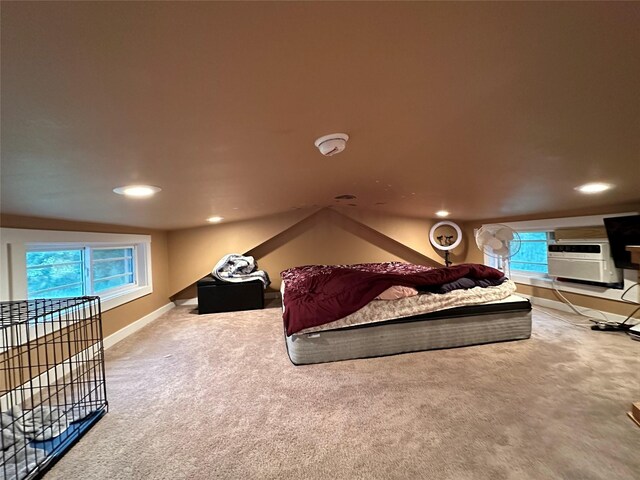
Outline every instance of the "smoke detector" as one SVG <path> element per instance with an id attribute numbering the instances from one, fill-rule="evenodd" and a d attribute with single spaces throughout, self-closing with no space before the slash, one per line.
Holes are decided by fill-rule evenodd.
<path id="1" fill-rule="evenodd" d="M 346 148 L 346 143 L 349 138 L 348 134 L 342 133 L 336 133 L 323 136 L 317 139 L 314 143 L 317 148 L 318 148 L 322 155 L 327 156 L 331 156 L 341 152 Z"/>

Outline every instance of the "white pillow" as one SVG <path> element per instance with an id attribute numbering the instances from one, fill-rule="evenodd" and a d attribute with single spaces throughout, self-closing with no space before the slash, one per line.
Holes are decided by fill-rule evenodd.
<path id="1" fill-rule="evenodd" d="M 392 286 L 377 296 L 375 300 L 392 300 L 414 296 L 418 294 L 418 291 L 414 288 L 402 286 Z"/>

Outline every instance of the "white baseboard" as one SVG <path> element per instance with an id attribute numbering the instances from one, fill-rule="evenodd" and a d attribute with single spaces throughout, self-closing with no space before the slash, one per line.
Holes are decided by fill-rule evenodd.
<path id="1" fill-rule="evenodd" d="M 197 306 L 198 304 L 198 299 L 196 298 L 191 298 L 189 299 L 178 299 L 174 301 L 175 305 L 178 306 Z"/>
<path id="2" fill-rule="evenodd" d="M 134 333 L 158 318 L 165 313 L 175 307 L 175 303 L 169 303 L 152 312 L 112 334 L 104 339 L 104 348 L 107 349 L 111 347 L 125 338 Z"/>
<path id="3" fill-rule="evenodd" d="M 517 295 L 529 299 L 532 305 L 537 306 L 550 308 L 569 313 L 575 313 L 570 306 L 560 301 L 547 299 L 517 292 Z M 620 323 L 626 319 L 626 316 L 604 311 L 602 313 L 612 322 L 616 322 Z M 577 309 L 588 314 L 597 320 L 604 320 L 601 315 L 594 313 L 594 310 L 589 308 L 576 305 Z M 637 322 L 637 319 L 633 318 L 628 321 L 632 324 Z M 630 310 L 630 314 L 633 310 L 634 304 L 629 304 Z"/>

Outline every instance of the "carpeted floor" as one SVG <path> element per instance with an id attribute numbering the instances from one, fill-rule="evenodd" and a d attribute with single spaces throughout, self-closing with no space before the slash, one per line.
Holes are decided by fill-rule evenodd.
<path id="1" fill-rule="evenodd" d="M 577 321 L 577 317 L 550 310 L 535 310 L 533 338 L 521 341 L 299 367 L 289 363 L 283 340 L 279 309 L 197 316 L 189 307 L 180 307 L 107 351 L 107 375 L 110 412 L 46 475 L 46 479 L 370 479 L 636 479 L 640 477 L 640 429 L 625 415 L 632 401 L 640 401 L 640 344 L 621 334 L 595 332 L 574 327 L 549 315 L 560 315 Z"/>

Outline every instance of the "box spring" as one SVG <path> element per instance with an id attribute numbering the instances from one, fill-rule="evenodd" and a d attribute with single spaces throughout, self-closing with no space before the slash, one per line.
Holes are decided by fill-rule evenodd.
<path id="1" fill-rule="evenodd" d="M 452 308 L 413 317 L 305 334 L 295 334 L 285 337 L 289 356 L 294 365 L 300 365 L 379 356 L 426 350 L 457 347 L 530 338 L 531 332 L 531 306 L 529 301 L 524 298 L 517 301 L 490 303 Z"/>

